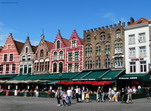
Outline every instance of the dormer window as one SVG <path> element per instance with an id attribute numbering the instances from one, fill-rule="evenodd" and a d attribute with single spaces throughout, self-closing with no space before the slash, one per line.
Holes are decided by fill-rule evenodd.
<path id="1" fill-rule="evenodd" d="M 72 40 L 72 48 L 76 48 L 76 40 Z"/>
<path id="2" fill-rule="evenodd" d="M 105 41 L 106 40 L 105 33 L 106 32 L 102 32 L 100 35 L 100 39 L 101 41 Z"/>
<path id="3" fill-rule="evenodd" d="M 43 48 L 40 52 L 40 57 L 44 57 L 44 51 Z"/>
<path id="4" fill-rule="evenodd" d="M 91 38 L 89 34 L 86 39 L 88 41 L 86 42 L 91 42 Z"/>
<path id="5" fill-rule="evenodd" d="M 27 46 L 25 49 L 25 53 L 28 53 L 29 49 Z"/>
<path id="6" fill-rule="evenodd" d="M 57 49 L 61 48 L 60 47 L 60 41 L 58 39 L 57 44 Z"/>

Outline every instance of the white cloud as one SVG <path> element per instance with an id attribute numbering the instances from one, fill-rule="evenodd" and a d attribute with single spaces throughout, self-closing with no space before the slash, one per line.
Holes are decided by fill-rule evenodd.
<path id="1" fill-rule="evenodd" d="M 111 12 L 109 12 L 105 14 L 101 17 L 111 20 L 113 23 L 118 23 L 119 21 L 124 22 L 129 21 L 127 19 L 123 17 L 119 17 L 115 14 Z"/>
<path id="2" fill-rule="evenodd" d="M 39 41 L 35 41 L 31 40 L 31 44 L 35 46 L 37 46 L 39 43 Z"/>
<path id="3" fill-rule="evenodd" d="M 9 33 L 13 33 L 16 32 L 16 31 L 6 26 L 4 23 L 0 22 L 0 46 L 3 46 L 6 41 L 7 37 L 8 37 Z"/>

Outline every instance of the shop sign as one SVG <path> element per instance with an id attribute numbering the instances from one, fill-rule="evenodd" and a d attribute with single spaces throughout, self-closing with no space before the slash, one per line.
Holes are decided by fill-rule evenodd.
<path id="1" fill-rule="evenodd" d="M 138 77 L 119 77 L 119 79 L 127 80 L 130 79 L 138 79 Z"/>
<path id="2" fill-rule="evenodd" d="M 131 59 L 131 61 L 135 61 L 144 60 L 144 58 L 133 58 L 135 59 Z"/>

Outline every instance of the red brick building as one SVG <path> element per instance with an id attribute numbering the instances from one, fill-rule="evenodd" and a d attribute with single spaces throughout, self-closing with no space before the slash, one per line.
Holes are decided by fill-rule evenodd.
<path id="1" fill-rule="evenodd" d="M 83 46 L 82 39 L 79 38 L 75 30 L 74 30 L 69 40 L 66 39 L 62 37 L 60 31 L 59 31 L 53 44 L 53 46 L 51 50 L 50 57 L 51 61 L 50 62 L 50 73 L 68 72 L 80 72 L 82 70 L 83 66 L 83 52 L 82 54 Z"/>
<path id="2" fill-rule="evenodd" d="M 0 74 L 18 74 L 19 72 L 19 66 L 20 58 L 20 54 L 24 45 L 25 44 L 14 40 L 12 34 L 10 34 L 0 53 Z"/>

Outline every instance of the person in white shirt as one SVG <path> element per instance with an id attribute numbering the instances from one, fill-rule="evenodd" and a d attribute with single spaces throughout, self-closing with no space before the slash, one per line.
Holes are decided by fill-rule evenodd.
<path id="1" fill-rule="evenodd" d="M 71 103 L 72 91 L 69 86 L 67 92 L 68 101 L 68 105 L 71 105 Z"/>
<path id="2" fill-rule="evenodd" d="M 127 104 L 128 104 L 130 100 L 132 104 L 132 93 L 133 93 L 132 89 L 128 86 L 128 90 L 127 91 L 128 93 L 127 98 L 127 102 L 126 100 Z"/>
<path id="3" fill-rule="evenodd" d="M 78 86 L 76 86 L 75 90 L 77 102 L 81 102 L 79 100 L 79 90 Z"/>

